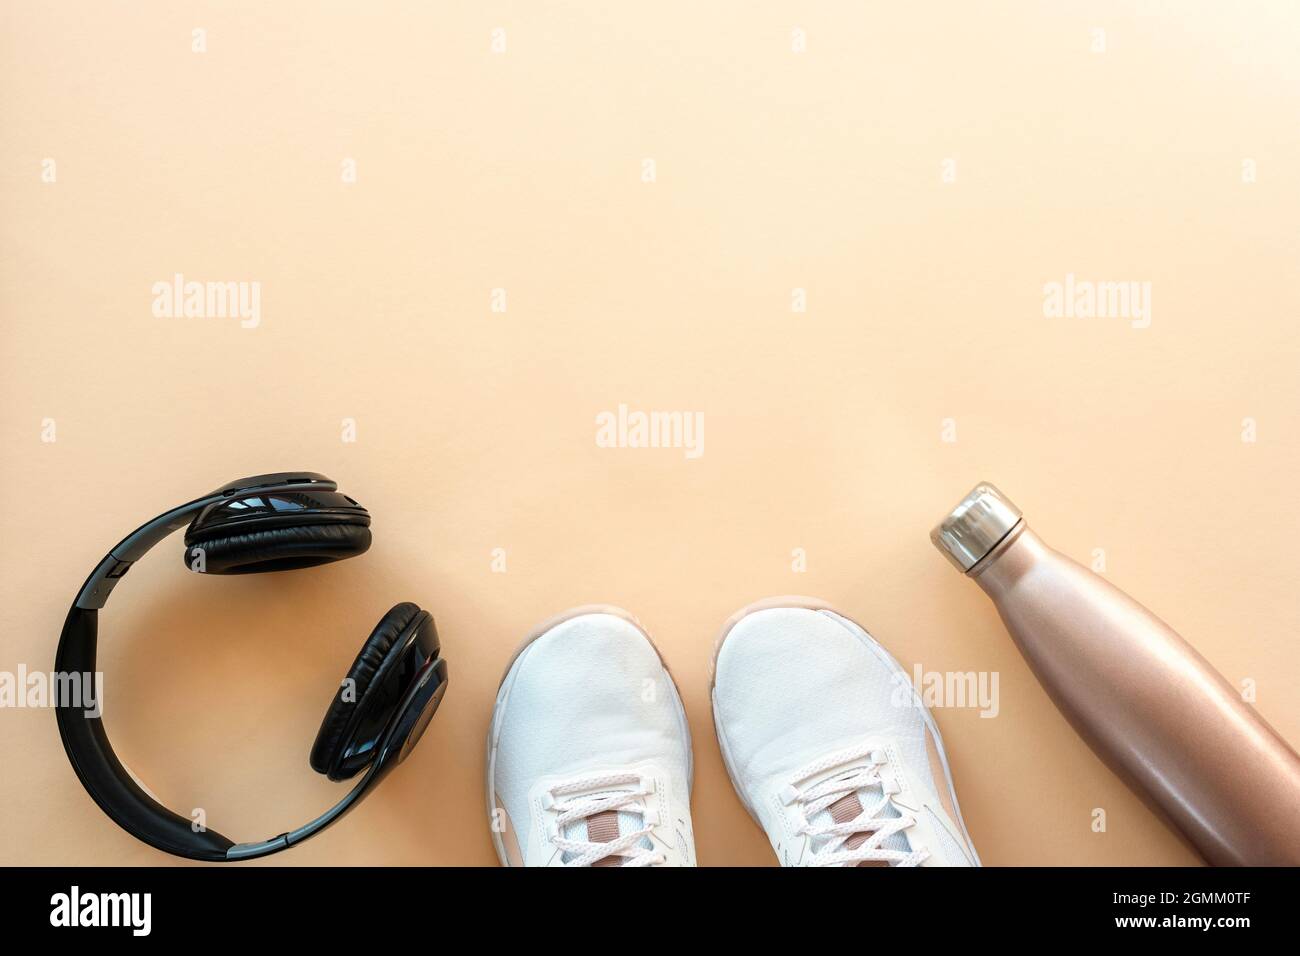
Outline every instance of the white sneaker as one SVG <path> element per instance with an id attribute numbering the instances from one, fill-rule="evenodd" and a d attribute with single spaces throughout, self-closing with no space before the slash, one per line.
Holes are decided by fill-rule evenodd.
<path id="1" fill-rule="evenodd" d="M 694 866 L 695 856 L 689 804 L 693 770 L 689 728 L 678 692 L 648 636 L 628 613 L 605 605 L 577 608 L 536 628 L 517 652 L 501 684 L 488 737 L 487 800 L 496 854 L 504 866 Z"/>
<path id="2" fill-rule="evenodd" d="M 715 646 L 712 673 L 712 697 L 715 728 L 728 773 L 743 803 L 767 834 L 783 866 L 979 866 L 979 860 L 962 820 L 938 728 L 899 664 L 862 627 L 811 598 L 773 598 L 744 609 L 729 620 Z"/>

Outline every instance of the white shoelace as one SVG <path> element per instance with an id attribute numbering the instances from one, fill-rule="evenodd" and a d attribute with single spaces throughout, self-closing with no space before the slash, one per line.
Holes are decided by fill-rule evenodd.
<path id="1" fill-rule="evenodd" d="M 661 865 L 667 860 L 664 854 L 641 845 L 642 840 L 649 836 L 658 822 L 657 816 L 643 804 L 642 797 L 650 792 L 650 783 L 637 774 L 629 773 L 584 778 L 557 785 L 548 792 L 548 808 L 558 812 L 556 822 L 557 832 L 551 842 L 563 852 L 572 855 L 566 866 L 588 867 L 601 860 L 611 857 L 621 857 L 623 866 L 638 867 Z M 632 810 L 642 817 L 643 827 L 604 843 L 565 838 L 564 834 L 572 824 L 585 822 L 597 814 Z M 593 794 L 592 791 L 614 791 Z"/>
<path id="2" fill-rule="evenodd" d="M 805 821 L 797 832 L 807 835 L 814 844 L 820 840 L 827 840 L 814 854 L 811 866 L 855 866 L 861 862 L 882 861 L 900 867 L 915 867 L 930 855 L 924 848 L 914 848 L 908 852 L 881 847 L 882 842 L 916 824 L 915 818 L 892 803 L 892 796 L 899 791 L 899 785 L 883 751 L 869 746 L 861 746 L 830 755 L 801 770 L 793 779 L 798 782 L 817 776 L 836 767 L 861 761 L 860 766 L 802 789 L 792 785 L 782 790 L 781 799 L 787 805 L 798 804 Z M 811 824 L 812 820 L 843 798 L 875 785 L 881 788 L 881 797 L 852 819 L 827 825 Z M 868 834 L 867 839 L 852 849 L 844 845 L 857 834 Z M 893 808 L 896 816 L 881 815 L 888 808 Z"/>

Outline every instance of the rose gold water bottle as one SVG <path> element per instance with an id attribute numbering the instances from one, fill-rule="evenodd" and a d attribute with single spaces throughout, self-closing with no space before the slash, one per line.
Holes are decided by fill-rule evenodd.
<path id="1" fill-rule="evenodd" d="M 1052 549 L 1027 527 L 1020 511 L 991 484 L 981 483 L 930 533 L 933 542 L 959 570 L 973 579 L 992 599 L 1012 637 L 1054 702 L 1099 756 L 1141 794 L 1156 804 L 1210 863 L 1218 865 L 1300 865 L 1300 758 L 1203 657 L 1151 612 L 1100 577 Z"/>

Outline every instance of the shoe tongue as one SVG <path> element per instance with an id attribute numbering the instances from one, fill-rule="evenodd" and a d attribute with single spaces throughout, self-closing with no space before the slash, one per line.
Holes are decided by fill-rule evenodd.
<path id="1" fill-rule="evenodd" d="M 586 840 L 592 843 L 611 843 L 621 835 L 621 813 L 612 810 L 594 814 L 585 820 Z M 592 866 L 601 867 L 622 866 L 623 858 L 615 856 L 609 856 L 596 861 Z"/>
<path id="2" fill-rule="evenodd" d="M 567 826 L 563 834 L 564 839 L 594 843 L 610 843 L 623 835 L 643 828 L 643 816 L 634 810 L 610 810 L 593 814 L 583 820 L 579 820 Z M 625 858 L 617 856 L 601 858 L 592 865 L 598 867 L 623 866 Z M 647 848 L 653 848 L 647 839 L 642 839 L 638 844 Z M 609 791 L 590 796 L 610 796 L 618 791 Z M 575 855 L 567 852 L 562 858 L 567 862 Z"/>
<path id="3" fill-rule="evenodd" d="M 840 798 L 809 821 L 816 826 L 826 826 L 850 822 L 861 815 L 865 806 L 876 806 L 884 796 L 882 785 L 876 784 L 868 787 L 861 788 Z M 881 848 L 905 853 L 910 852 L 910 845 L 905 834 L 900 832 L 891 835 L 879 843 Z M 870 837 L 868 831 L 851 834 L 844 842 L 842 849 L 856 849 Z M 878 816 L 886 818 L 896 818 L 902 815 L 890 802 L 879 811 Z M 832 838 L 824 837 L 814 841 L 812 848 L 815 853 L 831 842 Z M 889 865 L 887 861 L 862 861 L 856 866 L 864 867 Z"/>

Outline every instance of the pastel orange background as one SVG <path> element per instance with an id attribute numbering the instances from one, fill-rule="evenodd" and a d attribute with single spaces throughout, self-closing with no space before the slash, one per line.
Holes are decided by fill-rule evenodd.
<path id="1" fill-rule="evenodd" d="M 707 700 L 710 639 L 737 607 L 772 593 L 818 594 L 862 622 L 910 669 L 998 671 L 1001 713 L 938 709 L 966 821 L 986 864 L 1189 864 L 1197 858 L 1092 756 L 1039 689 L 984 596 L 934 552 L 926 533 L 977 479 L 996 481 L 1051 544 L 1085 561 L 1104 548 L 1107 576 L 1165 617 L 1235 683 L 1255 681 L 1258 710 L 1291 741 L 1300 741 L 1297 469 L 1300 464 L 1300 56 L 1300 12 L 1293 3 L 670 3 L 8 3 L 0 13 L 0 615 L 0 670 L 49 670 L 65 609 L 97 559 L 138 522 L 238 475 L 300 467 L 326 472 L 372 511 L 375 547 L 360 560 L 289 574 L 206 579 L 183 570 L 179 535 L 158 548 L 122 583 L 100 623 L 108 728 L 121 756 L 165 802 L 240 840 L 262 839 L 312 818 L 343 792 L 307 767 L 307 754 L 329 697 L 369 629 L 392 603 L 409 598 L 435 611 L 452 674 L 446 702 L 414 756 L 354 816 L 275 864 L 494 864 L 482 794 L 483 741 L 498 680 L 515 644 L 536 621 L 578 603 L 614 602 L 640 617 L 668 660 L 685 700 L 697 754 L 693 809 L 701 864 L 773 864 L 772 851 L 733 793 L 718 754 Z M 0 863 L 170 864 L 108 822 L 75 781 L 49 710 L 0 709 Z M 1043 286 L 1067 276 L 1152 283 L 1152 323 L 1044 317 Z M 597 448 L 595 415 L 618 407 L 703 412 L 705 451 Z M 262 320 L 154 318 L 151 285 L 180 273 L 193 280 L 261 282 Z M 507 312 L 490 311 L 492 289 L 507 289 Z M 1106 809 L 1107 832 L 1091 831 L 1093 808 Z M 792 312 L 792 289 L 806 289 L 807 312 Z"/>

